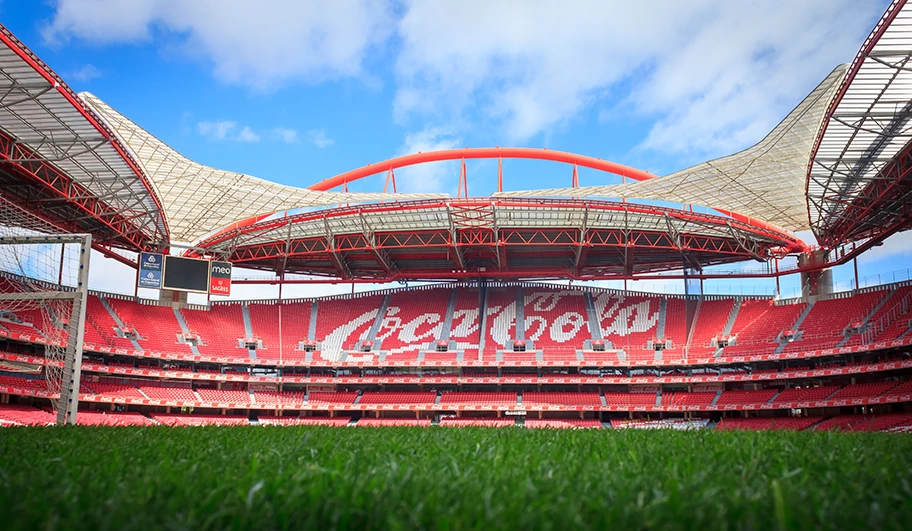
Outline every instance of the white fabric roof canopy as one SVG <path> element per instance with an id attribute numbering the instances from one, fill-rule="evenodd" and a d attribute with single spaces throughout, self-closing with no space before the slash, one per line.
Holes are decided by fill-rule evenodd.
<path id="1" fill-rule="evenodd" d="M 738 153 L 710 161 L 661 177 L 627 184 L 503 192 L 494 195 L 501 196 L 531 197 L 542 196 L 581 197 L 593 196 L 615 198 L 668 201 L 728 210 L 793 231 L 807 230 L 809 226 L 805 194 L 806 174 L 812 146 L 826 109 L 846 71 L 846 65 L 841 65 L 833 70 L 776 128 L 757 144 Z"/>
<path id="2" fill-rule="evenodd" d="M 84 92 L 79 95 L 93 111 L 100 115 L 137 159 L 162 200 L 172 241 L 194 242 L 237 221 L 294 208 L 387 200 L 434 198 L 444 197 L 448 194 L 408 194 L 320 192 L 278 184 L 244 174 L 216 169 L 189 160 L 90 93 Z"/>

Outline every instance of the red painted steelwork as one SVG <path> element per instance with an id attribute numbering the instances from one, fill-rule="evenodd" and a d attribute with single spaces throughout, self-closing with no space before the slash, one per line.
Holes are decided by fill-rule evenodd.
<path id="1" fill-rule="evenodd" d="M 110 144 L 122 158 L 139 179 L 150 195 L 158 210 L 164 232 L 162 242 L 166 245 L 169 241 L 169 231 L 162 204 L 154 188 L 138 165 L 111 130 L 92 112 L 88 109 L 68 85 L 27 47 L 22 43 L 4 27 L 0 24 L 0 41 L 16 54 L 54 87 Z M 136 249 L 145 249 L 143 246 Z"/>

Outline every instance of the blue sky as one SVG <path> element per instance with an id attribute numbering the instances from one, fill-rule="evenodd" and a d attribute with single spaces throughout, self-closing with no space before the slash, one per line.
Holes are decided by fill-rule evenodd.
<path id="1" fill-rule="evenodd" d="M 742 149 L 764 137 L 835 65 L 850 61 L 889 2 L 833 0 L 750 2 L 711 1 L 675 2 L 514 2 L 342 1 L 322 3 L 265 0 L 253 3 L 230 0 L 74 0 L 19 2 L 0 2 L 0 20 L 77 91 L 89 90 L 188 157 L 207 164 L 301 187 L 350 169 L 403 154 L 451 147 L 512 146 L 546 147 L 605 158 L 661 174 Z M 568 185 L 571 168 L 542 162 L 504 161 L 505 187 L 517 189 Z M 396 172 L 399 191 L 456 191 L 457 164 L 444 163 Z M 861 261 L 863 277 L 907 268 L 909 239 L 901 234 Z M 496 162 L 469 162 L 469 192 L 478 196 L 495 190 Z M 581 185 L 604 183 L 612 178 L 581 169 Z M 352 185 L 353 190 L 381 189 L 382 176 Z M 844 268 L 836 273 L 838 283 L 848 278 Z M 734 289 L 731 283 L 717 283 L 720 290 Z"/>

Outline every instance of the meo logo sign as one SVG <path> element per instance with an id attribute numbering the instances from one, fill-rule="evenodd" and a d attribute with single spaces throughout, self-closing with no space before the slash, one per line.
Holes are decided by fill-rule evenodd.
<path id="1" fill-rule="evenodd" d="M 213 261 L 210 265 L 210 283 L 209 290 L 210 294 L 216 295 L 229 296 L 231 289 L 231 284 L 232 264 L 227 262 L 219 262 Z"/>

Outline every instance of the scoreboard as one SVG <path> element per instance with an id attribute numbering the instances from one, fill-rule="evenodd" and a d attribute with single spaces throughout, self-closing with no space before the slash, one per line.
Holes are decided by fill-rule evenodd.
<path id="1" fill-rule="evenodd" d="M 149 253 L 141 253 L 139 265 L 138 286 L 146 288 L 160 289 L 225 296 L 229 296 L 231 291 L 231 285 L 232 263 Z"/>

